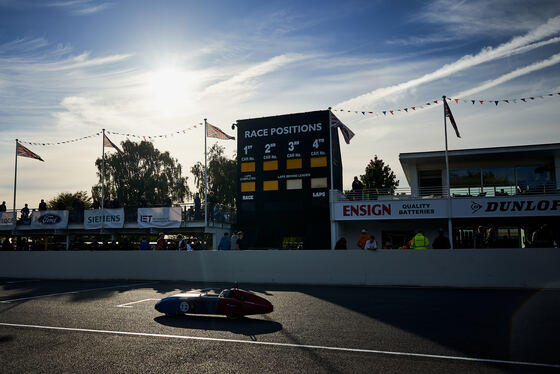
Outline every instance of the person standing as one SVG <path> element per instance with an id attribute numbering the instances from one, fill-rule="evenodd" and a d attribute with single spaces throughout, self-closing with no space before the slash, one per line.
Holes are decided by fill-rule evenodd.
<path id="1" fill-rule="evenodd" d="M 231 241 L 228 233 L 226 232 L 225 232 L 218 245 L 218 250 L 230 250 L 231 246 Z"/>
<path id="2" fill-rule="evenodd" d="M 242 231 L 241 230 L 238 234 L 237 247 L 238 250 L 245 250 L 246 248 L 246 244 L 244 239 L 244 235 Z"/>
<path id="3" fill-rule="evenodd" d="M 1 205 L 0 203 L 0 212 L 6 212 L 7 206 L 6 208 L 6 203 L 4 200 Z"/>
<path id="4" fill-rule="evenodd" d="M 378 245 L 374 235 L 371 235 L 369 240 L 366 243 L 364 249 L 372 250 L 376 250 L 378 249 Z"/>
<path id="5" fill-rule="evenodd" d="M 449 249 L 451 248 L 449 239 L 444 235 L 444 230 L 440 227 L 438 237 L 433 241 L 432 248 L 435 249 Z"/>
<path id="6" fill-rule="evenodd" d="M 345 237 L 341 237 L 335 244 L 335 250 L 346 250 L 347 248 L 347 242 Z"/>
<path id="7" fill-rule="evenodd" d="M 39 204 L 39 208 L 38 206 L 39 211 L 46 211 L 47 209 L 47 205 L 44 200 L 45 199 L 41 199 L 41 202 Z"/>
<path id="8" fill-rule="evenodd" d="M 420 231 L 412 238 L 410 248 L 413 249 L 428 249 L 429 245 L 429 240 L 423 235 L 422 231 Z"/>
<path id="9" fill-rule="evenodd" d="M 28 219 L 29 217 L 29 210 L 27 202 L 24 206 L 25 207 L 21 209 L 21 219 Z"/>
<path id="10" fill-rule="evenodd" d="M 364 249 L 366 244 L 369 239 L 370 241 L 370 235 L 367 234 L 367 230 L 363 229 L 361 230 L 361 234 L 359 237 L 357 241 L 357 245 L 360 249 Z"/>
<path id="11" fill-rule="evenodd" d="M 195 194 L 194 203 L 194 219 L 196 220 L 200 220 L 201 218 L 201 200 L 199 194 L 197 194 L 199 193 Z"/>
<path id="12" fill-rule="evenodd" d="M 140 242 L 139 247 L 140 250 L 150 250 L 152 249 L 148 241 L 144 236 Z"/>
<path id="13" fill-rule="evenodd" d="M 156 248 L 158 250 L 166 250 L 168 245 L 163 233 L 160 233 L 159 237 L 157 241 Z"/>
<path id="14" fill-rule="evenodd" d="M 239 237 L 238 236 L 236 232 L 234 231 L 231 236 L 230 243 L 230 248 L 231 250 L 235 250 L 238 249 L 237 246 L 237 241 Z"/>
<path id="15" fill-rule="evenodd" d="M 352 196 L 355 200 L 356 198 L 361 199 L 362 197 L 363 183 L 359 180 L 357 176 L 355 176 L 353 181 L 352 184 Z"/>

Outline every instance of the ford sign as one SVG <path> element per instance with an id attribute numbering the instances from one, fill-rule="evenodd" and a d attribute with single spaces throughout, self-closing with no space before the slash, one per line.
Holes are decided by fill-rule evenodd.
<path id="1" fill-rule="evenodd" d="M 60 216 L 53 214 L 46 214 L 37 219 L 41 224 L 48 225 L 54 225 L 58 223 L 62 220 Z"/>

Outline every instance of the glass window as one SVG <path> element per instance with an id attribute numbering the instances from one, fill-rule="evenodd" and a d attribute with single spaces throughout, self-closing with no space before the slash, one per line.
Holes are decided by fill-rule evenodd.
<path id="1" fill-rule="evenodd" d="M 453 187 L 479 187 L 481 184 L 481 173 L 480 169 L 458 169 L 454 170 L 450 170 L 450 185 Z"/>
<path id="2" fill-rule="evenodd" d="M 511 186 L 515 185 L 515 173 L 514 168 L 486 168 L 482 170 L 483 174 L 483 186 Z"/>
<path id="3" fill-rule="evenodd" d="M 521 166 L 516 168 L 517 185 L 521 188 L 530 188 L 534 187 L 543 186 L 547 184 L 552 184 L 554 179 L 553 167 L 550 165 L 534 165 L 532 166 Z"/>

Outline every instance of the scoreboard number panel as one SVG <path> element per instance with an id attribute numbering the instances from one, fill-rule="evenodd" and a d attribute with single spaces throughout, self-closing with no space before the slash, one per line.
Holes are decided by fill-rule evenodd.
<path id="1" fill-rule="evenodd" d="M 261 245 L 278 245 L 278 242 L 264 243 L 269 239 L 281 234 L 267 231 L 271 224 L 278 231 L 279 226 L 288 231 L 285 236 L 306 237 L 311 230 L 305 227 L 324 225 L 329 231 L 329 207 L 330 169 L 331 159 L 329 111 L 311 112 L 242 120 L 237 121 L 238 182 L 238 222 L 241 229 L 250 231 L 261 232 L 248 240 Z M 342 171 L 340 166 L 340 170 L 334 169 L 335 179 L 341 179 Z M 336 138 L 333 143 L 338 148 L 338 137 L 335 129 Z M 341 159 L 339 154 L 335 160 Z M 335 182 L 335 188 L 339 188 Z"/>

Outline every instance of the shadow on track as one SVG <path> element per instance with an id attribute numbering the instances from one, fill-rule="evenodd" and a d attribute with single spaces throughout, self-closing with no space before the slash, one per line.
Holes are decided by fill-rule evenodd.
<path id="1" fill-rule="evenodd" d="M 282 330 L 283 326 L 279 323 L 274 321 L 245 318 L 231 320 L 224 317 L 212 316 L 180 315 L 176 316 L 159 316 L 153 319 L 158 323 L 172 327 L 186 329 L 210 330 L 221 331 L 227 331 L 240 335 L 249 336 L 254 340 L 256 340 L 255 336 L 260 335 L 273 333 Z"/>

